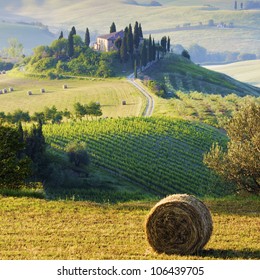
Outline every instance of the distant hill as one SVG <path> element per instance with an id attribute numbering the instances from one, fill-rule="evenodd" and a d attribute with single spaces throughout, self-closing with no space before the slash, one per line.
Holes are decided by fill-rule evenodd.
<path id="1" fill-rule="evenodd" d="M 5 22 L 0 22 L 0 30 L 1 36 L 0 47 L 0 51 L 4 48 L 8 47 L 8 40 L 11 38 L 18 38 L 19 42 L 23 44 L 24 50 L 25 55 L 31 54 L 33 48 L 39 45 L 47 45 L 51 43 L 55 38 L 54 34 L 52 33 L 45 27 L 35 23 L 36 24 L 17 23 L 8 22 L 4 21 Z"/>
<path id="2" fill-rule="evenodd" d="M 79 32 L 85 31 L 87 26 L 92 36 L 109 32 L 110 25 L 114 21 L 118 29 L 123 28 L 130 23 L 137 21 L 141 22 L 145 36 L 153 35 L 156 40 L 160 40 L 162 36 L 167 35 L 171 37 L 173 43 L 182 44 L 186 49 L 192 44 L 196 43 L 212 51 L 217 52 L 229 51 L 232 44 L 232 51 L 238 51 L 242 53 L 252 53 L 260 55 L 258 48 L 258 43 L 260 39 L 260 10 L 234 10 L 234 1 L 224 1 L 218 0 L 210 1 L 210 6 L 203 0 L 186 1 L 176 0 L 161 0 L 157 1 L 143 0 L 113 0 L 113 6 L 110 1 L 102 0 L 86 0 L 82 1 L 78 0 L 73 1 L 67 0 L 3 0 L 0 4 L 0 19 L 11 19 L 15 21 L 21 17 L 29 22 L 38 21 L 49 26 L 50 31 L 59 33 L 60 30 L 67 31 L 74 25 Z M 226 24 L 233 23 L 235 28 L 207 28 L 207 24 L 211 19 L 217 24 L 222 22 Z M 190 24 L 190 28 L 182 29 L 176 31 L 176 26 L 182 26 L 186 24 Z M 199 28 L 193 29 L 201 24 L 203 28 Z"/>
<path id="3" fill-rule="evenodd" d="M 208 68 L 208 69 L 226 74 L 240 81 L 244 82 L 249 83 L 260 88 L 260 70 L 259 72 L 260 66 L 260 60 L 251 60 L 249 61 L 243 61 L 229 64 L 219 65 L 210 65 L 205 67 Z"/>
<path id="4" fill-rule="evenodd" d="M 260 96 L 260 88 L 236 80 L 224 74 L 209 70 L 203 67 L 193 63 L 193 62 L 179 55 L 169 54 L 164 59 L 160 60 L 157 64 L 146 71 L 144 75 L 148 75 L 151 79 L 159 81 L 160 83 L 164 83 L 168 92 L 172 92 L 173 95 L 176 91 L 180 90 L 184 92 L 198 91 L 203 93 L 227 95 L 233 93 L 242 96 L 251 95 L 256 97 Z"/>

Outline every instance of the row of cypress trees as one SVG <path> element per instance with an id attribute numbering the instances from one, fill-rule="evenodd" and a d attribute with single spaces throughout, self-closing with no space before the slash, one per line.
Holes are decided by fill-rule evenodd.
<path id="1" fill-rule="evenodd" d="M 119 51 L 120 57 L 122 63 L 126 63 L 130 59 L 133 65 L 138 63 L 141 67 L 146 66 L 148 62 L 154 61 L 160 57 L 160 52 L 163 54 L 170 51 L 170 38 L 166 36 L 162 37 L 161 41 L 156 44 L 154 39 L 150 34 L 148 40 L 143 38 L 143 35 L 141 23 L 138 23 L 136 20 L 134 27 L 134 31 L 131 24 L 124 29 L 124 36 L 122 40 L 120 37 L 116 40 L 115 44 Z M 110 28 L 110 33 L 116 32 L 116 26 L 114 22 L 113 22 Z"/>

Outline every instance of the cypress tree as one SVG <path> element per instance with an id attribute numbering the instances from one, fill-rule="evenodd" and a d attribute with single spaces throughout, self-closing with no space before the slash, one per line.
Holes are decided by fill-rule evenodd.
<path id="1" fill-rule="evenodd" d="M 71 30 L 72 35 L 76 35 L 76 30 L 74 25 Z"/>
<path id="2" fill-rule="evenodd" d="M 165 35 L 163 38 L 162 36 L 161 43 L 162 49 L 164 53 L 166 53 L 167 47 L 167 38 Z"/>
<path id="3" fill-rule="evenodd" d="M 143 35 L 141 23 L 140 23 L 138 27 L 139 33 L 139 37 L 142 38 L 143 38 Z"/>
<path id="4" fill-rule="evenodd" d="M 116 26 L 114 22 L 113 22 L 111 26 L 110 27 L 110 33 L 112 33 L 116 32 Z"/>
<path id="5" fill-rule="evenodd" d="M 134 45 L 135 49 L 138 49 L 140 41 L 140 37 L 139 32 L 138 22 L 136 20 L 135 24 L 134 29 L 133 41 L 134 39 Z"/>
<path id="6" fill-rule="evenodd" d="M 133 58 L 133 47 L 134 49 L 133 36 L 132 27 L 130 23 L 129 26 L 127 36 L 127 50 L 131 58 Z"/>
<path id="7" fill-rule="evenodd" d="M 120 50 L 120 55 L 121 61 L 122 63 L 126 63 L 127 61 L 127 39 L 125 35 L 124 38 L 123 38 Z"/>
<path id="8" fill-rule="evenodd" d="M 161 46 L 160 48 L 159 40 L 158 43 L 156 47 L 157 53 L 157 60 L 161 59 L 160 58 L 160 52 Z"/>
<path id="9" fill-rule="evenodd" d="M 141 65 L 145 67 L 147 64 L 147 51 L 146 40 L 144 40 L 144 41 L 141 52 Z"/>
<path id="10" fill-rule="evenodd" d="M 153 59 L 154 62 L 156 59 L 156 47 L 155 42 L 153 37 L 152 47 Z"/>
<path id="11" fill-rule="evenodd" d="M 167 52 L 170 52 L 170 37 L 168 35 L 167 46 Z"/>
<path id="12" fill-rule="evenodd" d="M 61 31 L 59 38 L 59 40 L 63 38 L 64 36 L 63 35 L 63 31 Z"/>
<path id="13" fill-rule="evenodd" d="M 68 56 L 71 58 L 74 54 L 74 41 L 72 32 L 70 32 L 68 38 Z"/>
<path id="14" fill-rule="evenodd" d="M 90 44 L 90 37 L 89 30 L 90 29 L 86 28 L 85 39 L 85 44 L 88 48 Z"/>
<path id="15" fill-rule="evenodd" d="M 134 65 L 134 76 L 136 80 L 137 77 L 137 62 L 135 58 Z"/>
<path id="16" fill-rule="evenodd" d="M 148 60 L 150 63 L 153 59 L 153 55 L 152 42 L 151 35 L 149 35 L 148 48 Z"/>

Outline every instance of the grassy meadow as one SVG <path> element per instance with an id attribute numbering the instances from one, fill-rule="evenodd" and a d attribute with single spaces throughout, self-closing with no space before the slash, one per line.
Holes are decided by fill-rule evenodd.
<path id="1" fill-rule="evenodd" d="M 113 205 L 105 204 L 96 204 L 88 202 L 58 201 L 47 201 L 42 199 L 5 197 L 0 196 L 0 214 L 1 218 L 0 229 L 0 260 L 13 259 L 25 260 L 32 259 L 45 259 L 50 260 L 57 259 L 84 260 L 96 259 L 158 259 L 162 260 L 171 259 L 189 259 L 193 260 L 222 259 L 260 259 L 260 239 L 259 235 L 260 225 L 259 211 L 260 207 L 259 199 L 251 198 L 229 198 L 214 200 L 210 199 L 204 200 L 212 213 L 214 228 L 212 236 L 205 248 L 200 254 L 193 256 L 186 256 L 158 254 L 154 253 L 146 240 L 144 228 L 146 218 L 155 201 L 149 202 L 132 202 Z"/>
<path id="2" fill-rule="evenodd" d="M 250 61 L 245 61 L 228 64 L 222 65 L 215 65 L 205 66 L 207 69 L 212 70 L 226 74 L 242 82 L 250 83 L 251 84 L 255 86 L 260 87 L 260 70 L 259 72 L 260 66 L 260 60 L 254 60 Z"/>
<path id="3" fill-rule="evenodd" d="M 7 74 L 0 76 L 0 89 L 14 87 L 14 92 L 0 95 L 0 111 L 8 112 L 12 112 L 18 109 L 32 113 L 42 111 L 45 106 L 50 107 L 55 105 L 58 110 L 64 110 L 66 107 L 69 111 L 73 111 L 73 104 L 79 102 L 83 104 L 88 103 L 91 101 L 100 102 L 102 111 L 104 117 L 115 117 L 140 116 L 145 108 L 146 104 L 145 97 L 141 94 L 131 85 L 125 79 L 94 79 L 96 78 L 84 79 L 54 80 L 32 78 L 23 76 L 18 76 L 18 77 Z M 67 83 L 68 89 L 64 90 L 62 86 Z M 43 87 L 47 93 L 43 94 L 40 92 Z M 27 91 L 32 91 L 33 95 L 28 96 Z M 122 106 L 122 101 L 126 101 L 127 105 Z"/>

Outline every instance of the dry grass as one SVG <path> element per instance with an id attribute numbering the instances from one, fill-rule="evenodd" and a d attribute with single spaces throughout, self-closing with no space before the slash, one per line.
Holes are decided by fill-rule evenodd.
<path id="1" fill-rule="evenodd" d="M 88 103 L 91 101 L 100 102 L 103 113 L 103 116 L 112 117 L 116 117 L 137 116 L 141 115 L 144 109 L 146 101 L 143 95 L 139 93 L 137 89 L 130 85 L 126 80 L 114 79 L 72 80 L 65 81 L 68 85 L 68 89 L 63 90 L 64 80 L 41 80 L 32 78 L 18 77 L 7 74 L 1 77 L 0 84 L 0 88 L 13 87 L 15 91 L 4 95 L 0 95 L 0 111 L 9 112 L 19 109 L 32 113 L 41 111 L 45 106 L 49 107 L 56 106 L 58 110 L 62 110 L 66 109 L 73 111 L 73 104 L 77 102 L 83 103 Z M 27 93 L 30 89 L 34 95 L 28 97 Z M 122 100 L 126 100 L 128 106 L 122 106 Z M 45 93 L 41 94 L 39 90 L 43 88 L 45 89 Z"/>
<path id="2" fill-rule="evenodd" d="M 100 205 L 87 202 L 50 201 L 28 198 L 14 198 L 0 197 L 0 259 L 7 259 L 260 259 L 260 220 L 259 216 L 260 200 L 248 198 L 238 199 L 206 200 L 206 205 L 211 209 L 214 225 L 213 234 L 204 251 L 199 256 L 186 256 L 158 254 L 154 253 L 146 241 L 144 230 L 144 222 L 147 215 L 154 202 L 137 202 L 113 205 Z"/>

